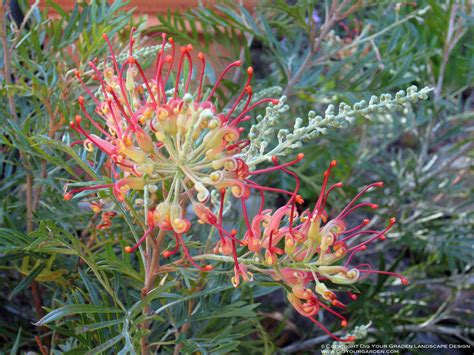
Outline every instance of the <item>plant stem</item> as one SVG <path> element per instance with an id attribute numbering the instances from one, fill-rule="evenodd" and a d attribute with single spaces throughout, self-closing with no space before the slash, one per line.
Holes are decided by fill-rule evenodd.
<path id="1" fill-rule="evenodd" d="M 1 20 L 0 29 L 0 36 L 2 44 L 3 50 L 4 59 L 3 64 L 4 65 L 3 70 L 4 78 L 6 86 L 10 86 L 12 84 L 11 77 L 11 70 L 10 66 L 11 62 L 10 55 L 7 37 L 6 27 L 5 12 L 5 6 L 8 6 L 9 2 L 8 1 L 4 4 L 0 4 L 0 22 Z M 9 105 L 10 113 L 13 119 L 17 122 L 17 115 L 15 103 L 14 98 L 10 91 L 6 89 Z"/>
<path id="2" fill-rule="evenodd" d="M 11 61 L 9 47 L 7 36 L 5 7 L 10 3 L 8 1 L 4 4 L 0 4 L 0 39 L 2 44 L 4 61 L 3 66 L 3 75 L 6 86 L 11 86 L 12 82 Z M 26 224 L 27 232 L 29 233 L 33 231 L 33 214 L 34 210 L 33 195 L 33 189 L 34 181 L 30 164 L 27 158 L 26 160 L 24 154 L 21 150 L 20 153 L 20 159 L 23 163 L 26 171 Z M 37 282 L 33 280 L 30 285 L 35 309 L 40 319 L 44 314 L 41 298 Z M 14 96 L 8 89 L 6 90 L 11 118 L 14 122 L 18 123 L 18 118 Z"/>
<path id="3" fill-rule="evenodd" d="M 339 4 L 338 1 L 333 1 L 327 15 L 324 23 L 321 27 L 319 34 L 316 39 L 310 37 L 309 39 L 311 47 L 306 56 L 303 62 L 296 73 L 289 81 L 283 93 L 283 95 L 287 96 L 292 94 L 295 85 L 297 85 L 304 73 L 314 65 L 313 58 L 320 48 L 323 41 L 335 24 L 342 19 L 348 16 L 359 8 L 362 4 L 362 2 L 358 0 L 348 9 L 344 12 L 341 12 L 350 4 L 351 0 L 345 0 Z"/>
<path id="4" fill-rule="evenodd" d="M 162 229 L 154 240 L 152 234 L 147 238 L 147 251 L 145 259 L 145 277 L 144 286 L 141 292 L 142 299 L 144 299 L 152 289 L 158 275 L 160 267 L 159 263 L 161 246 L 165 236 L 165 232 Z M 148 337 L 146 333 L 141 340 L 141 351 L 142 355 L 148 354 Z M 142 323 L 142 330 L 148 331 L 152 322 L 148 319 Z M 151 308 L 149 304 L 146 304 L 143 310 L 143 314 L 146 318 L 151 312 Z"/>

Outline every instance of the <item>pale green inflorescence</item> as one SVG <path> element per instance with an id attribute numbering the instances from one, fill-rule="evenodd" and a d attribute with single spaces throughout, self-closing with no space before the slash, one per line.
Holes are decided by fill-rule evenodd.
<path id="1" fill-rule="evenodd" d="M 304 125 L 304 121 L 301 117 L 296 118 L 293 130 L 283 129 L 277 130 L 278 125 L 284 118 L 283 114 L 289 110 L 289 106 L 285 104 L 286 96 L 282 97 L 277 105 L 267 107 L 266 114 L 257 116 L 257 123 L 251 127 L 249 135 L 250 144 L 243 153 L 250 168 L 254 168 L 257 164 L 270 160 L 272 156 L 283 156 L 294 150 L 302 147 L 303 142 L 313 139 L 321 134 L 326 134 L 329 128 L 344 128 L 358 116 L 362 116 L 369 119 L 378 114 L 402 111 L 406 106 L 428 98 L 428 93 L 433 89 L 426 87 L 420 90 L 415 86 L 410 86 L 406 91 L 400 90 L 393 98 L 391 94 L 383 94 L 378 97 L 373 95 L 369 101 L 362 100 L 351 106 L 342 102 L 337 113 L 334 105 L 328 105 L 324 117 L 316 115 L 314 111 L 308 112 L 307 125 Z M 276 133 L 278 144 L 272 145 Z"/>

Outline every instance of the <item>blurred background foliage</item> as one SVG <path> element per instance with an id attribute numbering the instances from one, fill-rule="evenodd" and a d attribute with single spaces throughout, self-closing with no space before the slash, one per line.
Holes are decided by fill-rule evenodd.
<path id="1" fill-rule="evenodd" d="M 368 325 L 363 343 L 457 343 L 474 345 L 472 269 L 474 233 L 473 179 L 474 19 L 470 1 L 421 0 L 417 1 L 261 1 L 256 8 L 246 8 L 233 1 L 220 1 L 217 5 L 157 15 L 159 25 L 146 26 L 145 19 L 136 17 L 119 2 L 94 1 L 77 3 L 71 12 L 50 1 L 41 9 L 24 1 L 3 1 L 1 24 L 0 187 L 0 342 L 3 352 L 35 351 L 45 353 L 139 353 L 143 307 L 150 306 L 154 313 L 149 339 L 152 350 L 161 353 L 314 353 L 330 339 L 292 311 L 278 287 L 261 281 L 232 288 L 228 265 L 220 265 L 217 271 L 206 276 L 188 268 L 162 276 L 159 287 L 142 300 L 143 271 L 137 259 L 122 252 L 134 228 L 115 220 L 112 230 L 97 231 L 98 217 L 84 205 L 63 201 L 62 190 L 65 180 L 82 178 L 73 151 L 66 146 L 69 138 L 68 120 L 79 111 L 75 100 L 82 91 L 70 70 L 84 67 L 90 59 L 107 55 L 101 33 L 115 34 L 116 46 L 124 46 L 132 25 L 137 27 L 144 44 L 156 44 L 156 33 L 166 32 L 183 44 L 190 43 L 210 55 L 215 66 L 238 57 L 255 68 L 254 90 L 287 95 L 290 109 L 280 127 L 291 128 L 296 117 L 306 117 L 309 110 L 323 113 L 329 104 L 352 103 L 384 93 L 394 93 L 411 85 L 434 87 L 430 99 L 400 113 L 380 114 L 371 121 L 361 119 L 345 129 L 334 130 L 301 147 L 307 158 L 296 169 L 304 181 L 302 193 L 309 205 L 315 201 L 324 168 L 332 158 L 340 162 L 333 178 L 344 182 L 345 188 L 332 196 L 331 207 L 336 211 L 365 183 L 383 179 L 385 188 L 373 196 L 380 206 L 377 221 L 395 215 L 399 221 L 387 240 L 365 254 L 366 259 L 386 270 L 403 270 L 412 283 L 405 288 L 384 277 L 370 278 L 361 286 L 362 296 L 349 307 L 349 332 L 356 326 Z M 232 97 L 246 78 L 237 74 L 220 95 Z M 269 176 L 270 183 L 293 184 L 283 176 Z M 324 322 L 339 335 L 334 319 L 324 314 Z M 133 225 L 133 219 L 124 211 L 124 219 Z M 203 243 L 209 235 L 201 231 Z"/>

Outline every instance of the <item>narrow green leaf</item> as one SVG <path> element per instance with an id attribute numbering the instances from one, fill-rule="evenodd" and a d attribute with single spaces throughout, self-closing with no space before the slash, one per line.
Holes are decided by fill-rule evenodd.
<path id="1" fill-rule="evenodd" d="M 44 269 L 45 265 L 44 263 L 41 263 L 31 271 L 29 275 L 22 280 L 14 289 L 11 293 L 8 298 L 10 300 L 20 292 L 24 289 L 30 285 L 30 284 L 41 272 Z"/>
<path id="2" fill-rule="evenodd" d="M 67 305 L 54 310 L 49 313 L 39 320 L 35 325 L 40 326 L 62 318 L 68 316 L 78 314 L 117 313 L 121 314 L 123 312 L 119 309 L 110 307 L 106 307 L 94 305 L 85 305 L 87 304 L 80 305 L 75 304 L 71 305 Z"/>
<path id="3" fill-rule="evenodd" d="M 85 355 L 89 355 L 96 354 L 100 353 L 108 349 L 119 342 L 124 336 L 122 335 L 124 334 L 120 334 L 115 337 L 110 339 L 104 343 L 103 343 L 96 347 L 92 349 L 85 353 Z"/>
<path id="4" fill-rule="evenodd" d="M 87 332 L 104 328 L 113 326 L 121 323 L 124 321 L 121 319 L 116 319 L 114 320 L 106 321 L 89 324 L 83 325 L 76 328 L 75 332 L 78 334 L 86 333 Z"/>
<path id="5" fill-rule="evenodd" d="M 157 309 L 157 310 L 152 314 L 157 315 L 168 308 L 176 304 L 178 304 L 182 302 L 196 298 L 202 297 L 213 294 L 222 292 L 229 289 L 233 288 L 233 286 L 222 286 L 214 289 L 201 291 L 202 292 L 198 292 L 186 297 L 183 297 L 175 301 L 171 302 L 169 302 L 163 306 Z"/>
<path id="6" fill-rule="evenodd" d="M 22 328 L 20 327 L 18 331 L 18 333 L 12 348 L 10 351 L 10 355 L 16 355 L 18 351 L 20 341 L 21 337 Z"/>

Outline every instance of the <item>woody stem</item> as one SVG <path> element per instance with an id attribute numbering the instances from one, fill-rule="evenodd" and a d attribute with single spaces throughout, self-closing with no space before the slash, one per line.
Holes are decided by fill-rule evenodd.
<path id="1" fill-rule="evenodd" d="M 6 9 L 9 3 L 8 0 L 5 4 L 1 3 L 0 6 L 0 39 L 3 49 L 3 69 L 2 71 L 3 77 L 7 86 L 12 85 L 12 72 L 10 55 L 11 51 L 8 41 L 7 32 Z M 27 232 L 29 233 L 33 231 L 33 220 L 34 208 L 33 191 L 34 179 L 32 169 L 33 168 L 27 156 L 20 149 L 19 153 L 21 162 L 23 162 L 26 173 L 26 218 Z M 41 293 L 37 281 L 33 280 L 30 286 L 32 294 L 34 307 L 39 317 L 45 316 L 42 307 Z M 8 101 L 11 119 L 18 124 L 19 118 L 16 108 L 15 98 L 11 90 L 7 90 L 6 94 Z M 17 35 L 19 35 L 23 27 L 23 23 L 26 23 L 27 16 L 21 25 Z M 40 329 L 44 331 L 44 327 Z"/>
<path id="2" fill-rule="evenodd" d="M 166 233 L 161 229 L 155 240 L 152 234 L 149 235 L 147 239 L 147 251 L 145 257 L 145 275 L 144 286 L 141 292 L 142 301 L 147 296 L 149 291 L 153 289 L 153 286 L 158 276 L 160 267 L 159 262 L 161 246 L 163 242 L 165 234 Z M 142 355 L 148 354 L 148 337 L 146 333 L 141 340 L 141 351 Z M 143 309 L 143 314 L 146 318 L 151 312 L 151 308 L 149 304 L 146 304 Z M 146 331 L 150 329 L 151 321 L 148 319 L 142 323 L 142 329 Z"/>

